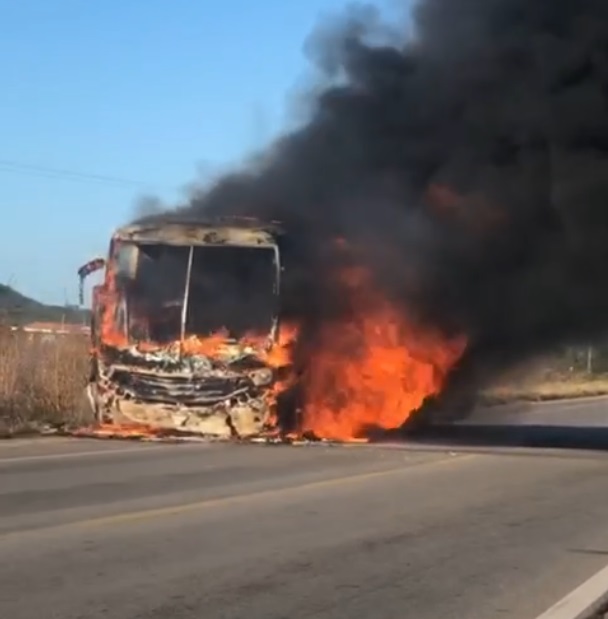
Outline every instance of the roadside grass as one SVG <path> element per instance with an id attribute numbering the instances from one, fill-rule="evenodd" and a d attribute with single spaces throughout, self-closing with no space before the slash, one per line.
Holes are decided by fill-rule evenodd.
<path id="1" fill-rule="evenodd" d="M 521 401 L 544 401 L 608 395 L 608 374 L 591 374 L 580 372 L 533 378 L 528 380 L 518 381 L 506 381 L 493 385 L 482 392 L 480 399 L 482 404 L 488 405 L 499 404 Z"/>
<path id="2" fill-rule="evenodd" d="M 45 340 L 39 336 L 29 336 L 22 332 L 13 332 L 5 327 L 0 327 L 0 436 L 9 436 L 20 433 L 37 432 L 47 424 L 78 423 L 82 414 L 82 399 L 88 368 L 87 352 L 89 343 L 85 337 L 65 336 L 52 340 Z"/>

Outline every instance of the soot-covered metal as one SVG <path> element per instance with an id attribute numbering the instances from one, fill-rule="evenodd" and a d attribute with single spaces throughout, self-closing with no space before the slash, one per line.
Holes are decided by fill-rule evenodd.
<path id="1" fill-rule="evenodd" d="M 217 221 L 192 224 L 182 222 L 132 226 L 118 230 L 112 238 L 103 283 L 95 289 L 93 304 L 91 372 L 87 396 L 99 422 L 116 424 L 137 423 L 160 429 L 175 429 L 218 437 L 249 437 L 259 434 L 272 424 L 274 416 L 274 389 L 282 368 L 271 361 L 273 350 L 278 344 L 280 275 L 279 228 L 245 220 Z M 88 275 L 92 269 L 82 268 L 81 273 Z"/>

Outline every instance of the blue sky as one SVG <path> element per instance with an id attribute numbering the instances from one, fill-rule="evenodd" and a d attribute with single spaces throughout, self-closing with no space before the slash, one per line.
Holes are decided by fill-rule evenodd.
<path id="1" fill-rule="evenodd" d="M 310 70 L 303 52 L 303 42 L 323 14 L 334 13 L 346 4 L 341 0 L 255 0 L 0 0 L 0 283 L 9 283 L 24 293 L 49 303 L 76 302 L 76 267 L 96 254 L 104 254 L 111 231 L 131 218 L 137 197 L 152 193 L 171 203 L 183 197 L 184 186 L 204 172 L 221 170 L 272 139 L 289 121 L 289 98 Z M 94 179 L 88 175 L 122 178 L 125 182 Z M 52 173 L 52 168 L 81 174 Z"/>

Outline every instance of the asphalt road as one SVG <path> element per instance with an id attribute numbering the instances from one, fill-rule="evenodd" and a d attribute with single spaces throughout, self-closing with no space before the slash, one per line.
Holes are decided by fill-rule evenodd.
<path id="1" fill-rule="evenodd" d="M 164 445 L 61 439 L 10 441 L 0 444 L 0 617 L 14 619 L 216 619 L 358 619 L 477 619 L 534 618 L 608 562 L 608 455 L 587 449 L 532 449 L 513 446 L 467 446 L 460 435 L 454 447 L 427 443 L 358 446 Z M 572 412 L 564 404 L 518 414 L 517 421 L 493 411 L 493 424 L 521 423 L 532 413 L 534 424 L 571 422 Z M 608 401 L 591 401 L 580 409 L 599 426 L 608 409 Z"/>

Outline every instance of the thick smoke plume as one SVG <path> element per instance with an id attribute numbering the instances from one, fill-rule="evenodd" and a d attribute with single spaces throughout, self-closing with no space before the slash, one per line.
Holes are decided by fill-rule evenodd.
<path id="1" fill-rule="evenodd" d="M 328 81 L 315 99 L 309 122 L 274 145 L 260 168 L 229 176 L 177 212 L 182 217 L 241 214 L 281 220 L 286 228 L 285 314 L 297 317 L 307 334 L 303 342 L 314 340 L 315 330 L 331 315 L 345 311 L 330 277 L 336 237 L 348 240 L 386 295 L 423 323 L 433 325 L 446 334 L 463 333 L 470 339 L 467 351 L 453 377 L 452 387 L 478 385 L 493 370 L 558 343 L 596 336 L 608 328 L 608 13 L 607 0 L 423 0 L 414 8 L 408 36 L 396 37 L 394 26 L 384 31 L 375 11 L 360 7 L 347 11 L 342 26 L 319 38 L 315 56 Z"/>

